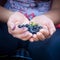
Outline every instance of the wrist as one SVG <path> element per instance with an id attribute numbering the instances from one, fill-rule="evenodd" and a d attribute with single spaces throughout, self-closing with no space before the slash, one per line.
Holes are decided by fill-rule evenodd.
<path id="1" fill-rule="evenodd" d="M 6 23 L 8 20 L 11 14 L 12 16 L 13 12 L 9 10 L 7 10 L 7 9 L 0 6 L 0 22 L 2 22 Z"/>
<path id="2" fill-rule="evenodd" d="M 59 24 L 60 22 L 60 16 L 59 18 L 60 14 L 60 10 L 54 9 L 56 10 L 52 10 L 48 12 L 45 14 L 44 15 L 51 19 L 55 25 Z"/>
<path id="3" fill-rule="evenodd" d="M 6 22 L 9 20 L 10 16 L 14 14 L 14 13 L 15 12 L 9 11 L 7 15 Z"/>
<path id="4" fill-rule="evenodd" d="M 51 18 L 46 15 L 41 15 L 41 17 L 45 20 L 47 20 L 47 23 L 49 21 L 53 23 L 54 25 L 54 22 Z"/>

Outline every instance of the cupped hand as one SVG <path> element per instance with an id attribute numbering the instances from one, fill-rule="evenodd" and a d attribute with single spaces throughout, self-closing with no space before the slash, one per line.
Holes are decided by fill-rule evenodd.
<path id="1" fill-rule="evenodd" d="M 8 21 L 7 24 L 8 28 L 8 32 L 14 37 L 19 39 L 26 40 L 31 39 L 29 38 L 33 35 L 27 30 L 29 29 L 25 27 L 19 28 L 18 25 L 27 24 L 29 24 L 29 20 L 22 14 L 20 12 L 16 12 L 10 16 Z"/>
<path id="2" fill-rule="evenodd" d="M 42 41 L 48 38 L 52 35 L 53 35 L 53 34 L 56 30 L 56 29 L 52 20 L 46 16 L 45 15 L 41 15 L 41 16 L 34 17 L 30 22 L 31 23 L 32 22 L 39 25 L 40 26 L 44 27 L 43 28 L 39 30 L 40 31 L 35 34 L 33 34 L 33 35 L 30 39 L 31 42 L 35 41 L 42 40 Z"/>

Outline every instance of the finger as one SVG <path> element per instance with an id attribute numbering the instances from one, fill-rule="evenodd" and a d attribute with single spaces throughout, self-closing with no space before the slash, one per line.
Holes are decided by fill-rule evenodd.
<path id="1" fill-rule="evenodd" d="M 42 29 L 47 29 L 49 28 L 45 25 L 44 24 Z"/>
<path id="2" fill-rule="evenodd" d="M 38 32 L 37 31 L 37 35 L 38 39 L 43 41 L 44 39 L 45 41 L 45 37 L 42 33 Z"/>
<path id="3" fill-rule="evenodd" d="M 36 34 L 33 35 L 33 40 L 36 41 L 38 41 L 38 38 Z"/>
<path id="4" fill-rule="evenodd" d="M 50 35 L 49 31 L 46 29 L 42 29 L 38 32 L 42 33 L 45 37 L 46 38 L 48 38 Z"/>
<path id="5" fill-rule="evenodd" d="M 30 34 L 24 37 L 23 36 L 23 40 L 29 40 L 32 36 L 31 32 Z"/>
<path id="6" fill-rule="evenodd" d="M 12 30 L 13 30 L 17 27 L 16 26 L 14 23 L 10 22 L 8 23 L 6 24 L 8 24 L 8 28 Z"/>
<path id="7" fill-rule="evenodd" d="M 56 31 L 56 29 L 53 23 L 51 22 L 52 23 L 48 23 L 47 25 L 50 32 L 50 36 L 51 35 Z M 48 26 L 48 24 L 49 24 L 49 25 Z"/>
<path id="8" fill-rule="evenodd" d="M 32 36 L 29 40 L 30 42 L 34 42 L 34 40 Z"/>
<path id="9" fill-rule="evenodd" d="M 27 41 L 25 40 L 31 39 L 29 38 L 33 35 L 32 34 L 28 32 L 24 32 L 26 33 L 20 34 L 13 35 L 14 37 Z"/>
<path id="10" fill-rule="evenodd" d="M 27 31 L 29 29 L 25 27 L 21 27 L 23 28 L 16 28 L 15 30 L 11 30 L 11 33 L 14 34 L 21 34 Z"/>

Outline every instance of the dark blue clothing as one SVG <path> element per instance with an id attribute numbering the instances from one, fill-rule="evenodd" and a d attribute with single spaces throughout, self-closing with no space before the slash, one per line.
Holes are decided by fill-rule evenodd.
<path id="1" fill-rule="evenodd" d="M 34 60 L 60 60 L 60 29 L 57 29 L 57 30 L 53 35 L 51 38 L 44 40 L 46 41 L 39 41 L 30 43 L 32 42 L 28 42 L 28 43 L 13 37 L 9 34 L 7 28 L 6 24 L 0 23 L 0 55 L 11 55 L 15 56 L 12 54 L 16 54 L 16 52 L 17 50 L 21 50 L 22 48 L 27 49 L 28 53 L 29 53 L 31 58 Z M 19 56 L 15 55 L 18 57 L 21 57 Z M 23 56 L 22 58 L 24 58 Z M 25 56 L 26 56 L 26 55 L 25 54 Z M 28 57 L 29 57 L 29 56 L 28 55 Z M 26 60 L 27 60 L 27 59 L 26 58 Z"/>
<path id="2" fill-rule="evenodd" d="M 26 43 L 24 43 L 26 42 L 19 39 L 15 38 L 11 35 L 8 33 L 8 29 L 6 24 L 4 23 L 0 23 L 0 55 L 3 54 L 1 55 L 9 54 L 9 55 L 16 52 L 16 50 L 20 49 L 21 48 L 25 48 Z"/>
<path id="3" fill-rule="evenodd" d="M 57 30 L 54 34 L 50 39 L 46 39 L 45 41 L 41 41 L 30 43 L 28 48 L 31 56 L 33 59 L 34 60 L 60 60 L 60 29 L 57 29 Z"/>

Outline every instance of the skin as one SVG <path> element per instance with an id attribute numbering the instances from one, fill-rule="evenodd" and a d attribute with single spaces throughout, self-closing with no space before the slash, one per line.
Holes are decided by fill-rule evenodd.
<path id="1" fill-rule="evenodd" d="M 29 20 L 22 14 L 19 12 L 15 12 L 14 14 L 10 16 L 8 22 L 7 23 L 8 27 L 8 31 L 13 37 L 24 40 L 25 41 L 29 39 L 32 35 L 28 30 L 26 27 L 18 28 L 18 25 L 23 24 L 29 24 Z"/>
<path id="2" fill-rule="evenodd" d="M 41 40 L 43 41 L 44 40 L 47 38 L 48 38 L 53 35 L 53 34 L 56 30 L 55 25 L 59 24 L 60 22 L 60 16 L 59 18 L 60 14 L 60 8 L 59 3 L 60 5 L 60 0 L 53 0 L 53 3 L 50 11 L 43 15 L 34 17 L 30 22 L 33 22 L 39 24 L 37 25 L 42 25 L 43 26 L 43 30 L 42 28 L 39 32 L 36 33 L 38 34 L 34 34 L 32 38 L 30 40 L 31 42 Z"/>
<path id="3" fill-rule="evenodd" d="M 22 13 L 18 12 L 13 12 L 6 9 L 0 6 L 0 22 L 2 22 L 7 23 L 8 29 L 8 31 L 13 37 L 24 40 L 25 41 L 29 39 L 32 35 L 29 31 L 26 30 L 29 30 L 25 27 L 21 28 L 18 28 L 18 25 L 23 24 L 29 24 L 29 21 Z"/>
<path id="4" fill-rule="evenodd" d="M 44 40 L 52 35 L 53 35 L 53 34 L 56 30 L 54 25 L 58 24 L 59 22 L 60 24 L 60 16 L 59 18 L 60 14 L 60 5 L 59 7 L 60 0 L 53 0 L 53 2 L 52 7 L 50 11 L 43 15 L 34 17 L 30 22 L 24 15 L 19 12 L 13 12 L 6 9 L 0 6 L 0 22 L 2 22 L 7 23 L 8 29 L 8 31 L 13 37 L 24 40 L 25 41 L 29 39 L 29 41 L 34 42 L 32 41 Z M 21 28 L 16 27 L 19 25 L 17 24 L 27 24 L 28 22 L 28 24 L 32 22 L 39 24 L 37 25 L 42 25 L 43 26 L 43 30 L 42 28 L 39 32 L 36 33 L 38 34 L 34 34 L 34 35 L 29 32 L 27 28 L 24 28 L 26 27 L 19 29 Z M 42 22 L 42 20 L 43 20 L 43 21 Z"/>

